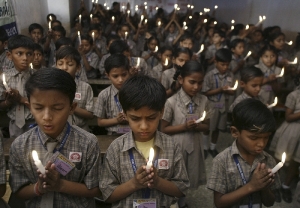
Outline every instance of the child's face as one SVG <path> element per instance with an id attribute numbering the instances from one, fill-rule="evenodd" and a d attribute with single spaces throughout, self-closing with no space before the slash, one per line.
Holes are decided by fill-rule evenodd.
<path id="1" fill-rule="evenodd" d="M 90 36 L 93 37 L 92 34 L 94 31 L 94 37 L 95 41 L 99 36 L 99 34 L 98 30 L 91 30 L 89 33 Z"/>
<path id="2" fill-rule="evenodd" d="M 192 49 L 193 45 L 193 43 L 191 39 L 186 39 L 180 42 L 180 46 L 183 47 L 187 48 Z"/>
<path id="3" fill-rule="evenodd" d="M 261 33 L 259 32 L 255 32 L 252 37 L 253 41 L 253 42 L 257 43 L 262 41 L 263 37 Z"/>
<path id="4" fill-rule="evenodd" d="M 175 64 L 179 66 L 183 66 L 185 63 L 186 62 L 190 60 L 190 56 L 188 54 L 184 53 L 180 53 L 178 57 L 174 58 L 174 60 Z"/>
<path id="5" fill-rule="evenodd" d="M 40 51 L 36 50 L 34 50 L 33 53 L 33 63 L 32 61 L 33 66 L 41 66 L 42 64 L 43 59 L 43 55 Z"/>
<path id="6" fill-rule="evenodd" d="M 260 91 L 261 87 L 263 83 L 263 77 L 256 77 L 252 79 L 245 83 L 246 82 L 241 81 L 241 86 L 244 90 L 246 93 L 247 94 L 251 96 L 252 97 L 257 97 Z"/>
<path id="7" fill-rule="evenodd" d="M 245 130 L 238 131 L 234 126 L 232 127 L 231 128 L 231 133 L 233 137 L 237 139 L 236 142 L 238 148 L 243 157 L 244 156 L 254 156 L 254 157 L 259 154 L 262 153 L 268 141 L 271 134 L 270 132 L 264 133 L 256 133 Z"/>
<path id="8" fill-rule="evenodd" d="M 28 69 L 30 63 L 32 63 L 33 59 L 33 50 L 31 49 L 20 47 L 19 48 L 13 49 L 14 50 L 8 52 L 7 55 L 8 58 L 12 61 L 13 61 L 15 68 L 19 71 L 23 71 Z"/>
<path id="9" fill-rule="evenodd" d="M 42 37 L 42 33 L 40 29 L 35 29 L 31 31 L 30 35 L 31 39 L 34 39 L 32 40 L 36 43 L 40 43 L 39 42 Z"/>
<path id="10" fill-rule="evenodd" d="M 37 89 L 33 91 L 30 97 L 29 106 L 30 106 L 30 110 L 36 121 L 40 129 L 46 134 L 52 138 L 56 138 L 62 131 L 67 121 L 69 115 L 73 114 L 76 107 L 76 102 L 70 105 L 70 101 L 68 96 L 56 90 L 41 90 Z"/>
<path id="11" fill-rule="evenodd" d="M 238 43 L 235 48 L 232 49 L 232 51 L 235 55 L 239 56 L 243 55 L 244 51 L 244 43 Z"/>
<path id="12" fill-rule="evenodd" d="M 275 64 L 276 58 L 277 57 L 275 53 L 272 51 L 267 50 L 267 52 L 266 50 L 262 56 L 261 55 L 261 59 L 263 63 L 263 64 L 270 68 L 271 67 Z"/>
<path id="13" fill-rule="evenodd" d="M 124 39 L 125 39 L 125 34 L 127 31 L 127 37 L 128 39 L 129 32 L 129 28 L 127 26 L 123 26 L 119 31 L 119 36 Z"/>
<path id="14" fill-rule="evenodd" d="M 65 57 L 65 58 L 57 60 L 56 63 L 56 67 L 59 69 L 63 70 L 67 72 L 74 78 L 75 78 L 76 72 L 79 71 L 80 67 L 80 65 L 77 65 L 76 61 L 73 59 Z"/>
<path id="15" fill-rule="evenodd" d="M 52 34 L 52 36 L 54 43 L 60 38 L 62 37 L 62 36 L 61 32 L 57 31 L 53 31 Z"/>
<path id="16" fill-rule="evenodd" d="M 202 88 L 203 81 L 204 77 L 202 73 L 193 73 L 183 78 L 181 77 L 179 77 L 179 82 L 181 85 L 184 91 L 191 97 L 195 96 Z"/>
<path id="17" fill-rule="evenodd" d="M 146 106 L 143 107 L 137 110 L 131 109 L 126 111 L 125 114 L 133 133 L 135 142 L 136 141 L 145 142 L 150 140 L 154 138 L 155 133 L 158 127 L 160 119 L 162 118 L 163 112 L 164 111 L 158 111 L 150 109 Z"/>
<path id="18" fill-rule="evenodd" d="M 213 36 L 213 44 L 220 44 L 223 40 L 223 38 L 217 33 L 216 32 Z"/>
<path id="19" fill-rule="evenodd" d="M 214 28 L 210 28 L 208 31 L 208 36 L 211 37 L 213 36 Z"/>
<path id="20" fill-rule="evenodd" d="M 161 64 L 166 67 L 168 67 L 171 63 L 171 61 L 170 61 L 172 57 L 172 51 L 168 50 L 166 50 L 166 52 L 165 50 L 163 54 L 162 52 L 161 59 Z M 166 66 L 164 65 L 167 58 L 168 60 L 168 65 Z"/>
<path id="21" fill-rule="evenodd" d="M 96 17 L 94 18 L 93 16 L 92 20 L 92 24 L 99 24 L 100 23 L 100 19 Z"/>
<path id="22" fill-rule="evenodd" d="M 90 41 L 84 40 L 82 40 L 81 43 L 82 43 L 81 46 L 83 50 L 83 51 L 85 54 L 89 52 L 90 51 L 92 46 L 89 42 Z"/>
<path id="23" fill-rule="evenodd" d="M 215 61 L 215 65 L 220 74 L 224 74 L 228 71 L 230 62 L 225 62 Z"/>
<path id="24" fill-rule="evenodd" d="M 169 28 L 169 33 L 173 34 L 175 30 L 175 25 L 173 24 L 171 24 Z"/>
<path id="25" fill-rule="evenodd" d="M 158 45 L 157 41 L 155 39 L 151 40 L 148 44 L 148 48 L 150 51 L 154 51 L 156 46 Z"/>
<path id="26" fill-rule="evenodd" d="M 107 77 L 111 80 L 112 84 L 119 90 L 120 90 L 125 81 L 129 78 L 129 71 L 122 67 L 118 67 L 120 68 L 112 68 L 108 75 L 106 72 Z"/>
<path id="27" fill-rule="evenodd" d="M 281 35 L 278 37 L 272 42 L 270 44 L 274 46 L 276 49 L 281 50 L 284 48 L 285 44 L 285 36 Z"/>

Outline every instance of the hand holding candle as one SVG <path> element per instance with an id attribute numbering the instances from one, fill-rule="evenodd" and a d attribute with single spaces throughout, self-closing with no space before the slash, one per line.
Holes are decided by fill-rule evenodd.
<path id="1" fill-rule="evenodd" d="M 285 162 L 286 157 L 286 153 L 284 152 L 282 155 L 282 161 L 277 164 L 272 170 L 271 172 L 274 174 L 275 173 L 281 168 L 282 168 Z"/>
<path id="2" fill-rule="evenodd" d="M 197 123 L 197 124 L 201 122 L 205 119 L 206 115 L 206 111 L 204 111 L 202 115 L 203 116 L 194 122 Z"/>
<path id="3" fill-rule="evenodd" d="M 6 82 L 5 75 L 3 72 L 2 76 L 3 80 L 3 84 L 7 92 L 9 89 L 10 89 L 7 84 Z"/>
<path id="4" fill-rule="evenodd" d="M 154 150 L 152 147 L 150 148 L 149 159 L 147 163 L 146 168 L 147 171 L 150 170 L 151 167 L 153 162 L 154 154 Z"/>
<path id="5" fill-rule="evenodd" d="M 34 150 L 32 152 L 32 156 L 34 160 L 34 162 L 38 169 L 42 174 L 45 174 L 45 168 L 39 159 L 37 152 Z"/>

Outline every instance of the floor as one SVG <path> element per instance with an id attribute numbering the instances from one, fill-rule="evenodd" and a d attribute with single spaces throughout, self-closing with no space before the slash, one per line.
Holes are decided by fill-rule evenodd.
<path id="1" fill-rule="evenodd" d="M 186 200 L 189 208 L 197 208 L 201 207 L 206 208 L 212 208 L 213 206 L 213 201 L 212 192 L 209 190 L 204 187 L 206 186 L 202 186 L 197 189 L 199 190 L 189 191 Z M 220 137 L 217 146 L 218 151 L 221 151 L 232 144 L 233 140 L 229 134 L 227 133 L 222 133 L 224 134 L 220 134 Z M 295 208 L 291 205 L 293 204 L 288 204 L 284 202 L 280 202 L 282 203 L 275 203 L 274 208 Z M 206 170 L 208 174 L 210 171 L 211 166 L 212 162 L 212 157 L 209 155 L 205 162 L 206 162 Z M 109 208 L 110 206 L 109 204 L 105 204 L 100 202 L 97 202 L 97 207 L 105 208 Z M 5 197 L 4 195 L 4 200 L 8 200 L 10 193 L 10 189 L 8 185 L 7 187 L 7 191 Z M 294 191 L 294 189 L 291 190 Z"/>

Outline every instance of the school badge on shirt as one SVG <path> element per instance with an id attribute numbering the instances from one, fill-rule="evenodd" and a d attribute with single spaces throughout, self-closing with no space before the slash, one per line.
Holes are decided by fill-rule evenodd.
<path id="1" fill-rule="evenodd" d="M 82 154 L 82 152 L 70 152 L 69 155 L 69 160 L 72 162 L 81 162 Z"/>
<path id="2" fill-rule="evenodd" d="M 158 169 L 166 169 L 164 170 L 169 169 L 169 159 L 158 159 Z"/>
<path id="3" fill-rule="evenodd" d="M 81 93 L 75 93 L 75 100 L 81 100 Z"/>

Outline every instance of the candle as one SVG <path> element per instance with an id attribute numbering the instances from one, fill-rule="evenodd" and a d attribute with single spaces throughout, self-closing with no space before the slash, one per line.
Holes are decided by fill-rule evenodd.
<path id="1" fill-rule="evenodd" d="M 277 164 L 272 170 L 271 172 L 274 174 L 275 173 L 282 167 L 283 167 L 283 166 L 285 162 L 286 157 L 286 153 L 284 152 L 282 155 L 282 161 Z"/>
<path id="2" fill-rule="evenodd" d="M 200 17 L 202 15 L 204 14 L 201 12 L 199 12 Z"/>
<path id="3" fill-rule="evenodd" d="M 158 50 L 158 46 L 156 46 L 154 52 L 157 52 Z"/>
<path id="4" fill-rule="evenodd" d="M 286 41 L 285 43 L 289 45 L 292 45 L 293 43 L 293 41 L 289 41 L 289 42 Z"/>
<path id="5" fill-rule="evenodd" d="M 263 16 L 259 16 L 259 20 L 257 24 L 255 25 L 256 27 L 260 25 L 266 18 L 265 16 L 261 17 Z"/>
<path id="6" fill-rule="evenodd" d="M 127 10 L 128 18 L 130 15 L 130 10 Z"/>
<path id="7" fill-rule="evenodd" d="M 174 6 L 175 12 L 177 10 L 178 6 L 178 4 L 174 4 Z"/>
<path id="8" fill-rule="evenodd" d="M 202 117 L 195 121 L 195 123 L 199 123 L 205 119 L 206 115 L 206 111 L 204 111 L 202 115 Z"/>
<path id="9" fill-rule="evenodd" d="M 90 19 L 92 22 L 93 15 L 94 14 L 90 14 Z"/>
<path id="10" fill-rule="evenodd" d="M 51 30 L 51 21 L 49 21 L 49 30 Z"/>
<path id="11" fill-rule="evenodd" d="M 191 9 L 195 8 L 193 7 L 195 6 L 191 5 Z"/>
<path id="12" fill-rule="evenodd" d="M 3 72 L 2 76 L 3 80 L 3 84 L 6 90 L 7 90 L 8 92 L 9 88 L 6 82 L 5 75 Z"/>
<path id="13" fill-rule="evenodd" d="M 114 15 L 113 17 L 112 15 L 112 21 L 114 24 L 115 19 Z"/>
<path id="14" fill-rule="evenodd" d="M 280 74 L 275 76 L 278 78 L 279 77 L 283 77 L 284 73 L 284 67 L 283 67 Z"/>
<path id="15" fill-rule="evenodd" d="M 168 66 L 168 59 L 166 57 L 165 61 L 164 66 Z"/>
<path id="16" fill-rule="evenodd" d="M 92 3 L 94 3 L 94 0 L 92 0 Z"/>
<path id="17" fill-rule="evenodd" d="M 79 16 L 79 23 L 81 23 L 81 13 Z"/>
<path id="18" fill-rule="evenodd" d="M 95 41 L 94 32 L 92 32 L 92 37 L 93 41 Z"/>
<path id="19" fill-rule="evenodd" d="M 158 7 L 154 8 L 157 10 L 158 10 Z"/>
<path id="20" fill-rule="evenodd" d="M 147 5 L 147 2 L 144 2 L 144 5 Z"/>
<path id="21" fill-rule="evenodd" d="M 161 25 L 161 21 L 158 21 L 158 27 L 162 26 Z"/>
<path id="22" fill-rule="evenodd" d="M 147 6 L 145 6 L 145 10 L 147 10 Z"/>
<path id="23" fill-rule="evenodd" d="M 107 10 L 109 10 L 109 6 L 107 6 Z"/>
<path id="24" fill-rule="evenodd" d="M 293 62 L 288 62 L 288 64 L 297 64 L 297 57 L 296 57 Z"/>
<path id="25" fill-rule="evenodd" d="M 271 104 L 266 107 L 270 108 L 275 107 L 276 106 L 278 102 L 278 98 L 276 97 L 275 96 L 274 103 Z"/>
<path id="26" fill-rule="evenodd" d="M 144 22 L 144 24 L 147 24 L 147 19 L 145 19 Z"/>
<path id="27" fill-rule="evenodd" d="M 108 4 L 104 3 L 104 7 L 106 7 L 106 5 Z"/>
<path id="28" fill-rule="evenodd" d="M 39 159 L 37 152 L 34 150 L 32 152 L 32 156 L 34 160 L 34 162 L 39 171 L 43 174 L 45 174 L 45 169 L 43 165 Z"/>
<path id="29" fill-rule="evenodd" d="M 246 60 L 252 53 L 253 52 L 249 51 L 246 56 L 245 58 L 244 56 L 244 60 Z"/>
<path id="30" fill-rule="evenodd" d="M 189 19 L 192 19 L 192 16 L 190 14 Z"/>
<path id="31" fill-rule="evenodd" d="M 98 4 L 98 0 L 96 0 L 95 3 Z"/>
<path id="32" fill-rule="evenodd" d="M 80 31 L 78 31 L 78 35 L 79 45 L 81 45 L 81 40 Z"/>
<path id="33" fill-rule="evenodd" d="M 248 30 L 249 29 L 249 25 L 246 25 L 245 29 Z"/>
<path id="34" fill-rule="evenodd" d="M 234 30 L 234 26 L 231 26 L 231 30 Z"/>
<path id="35" fill-rule="evenodd" d="M 232 20 L 231 23 L 234 24 L 235 22 L 235 20 Z"/>
<path id="36" fill-rule="evenodd" d="M 238 80 L 236 80 L 234 87 L 230 87 L 226 90 L 236 90 L 238 86 Z"/>
<path id="37" fill-rule="evenodd" d="M 187 8 L 190 8 L 191 7 L 189 3 L 187 6 Z"/>
<path id="38" fill-rule="evenodd" d="M 177 7 L 177 11 L 181 10 L 179 9 L 181 8 Z"/>
<path id="39" fill-rule="evenodd" d="M 150 148 L 149 159 L 146 166 L 146 170 L 150 170 L 151 167 L 153 162 L 154 154 L 154 150 L 152 147 Z"/>
<path id="40" fill-rule="evenodd" d="M 182 29 L 187 30 L 188 28 L 188 26 L 184 26 L 184 28 Z"/>
<path id="41" fill-rule="evenodd" d="M 204 44 L 202 44 L 199 51 L 195 54 L 199 55 L 204 49 Z"/>
<path id="42" fill-rule="evenodd" d="M 50 14 L 49 18 L 51 22 L 52 20 L 52 16 Z"/>
<path id="43" fill-rule="evenodd" d="M 127 38 L 128 32 L 126 30 L 125 35 L 125 41 Z"/>
<path id="44" fill-rule="evenodd" d="M 138 57 L 137 62 L 136 68 L 137 67 L 139 67 L 140 63 L 140 57 Z"/>
<path id="45" fill-rule="evenodd" d="M 136 6 L 135 11 L 138 11 L 138 7 L 137 8 Z"/>
<path id="46" fill-rule="evenodd" d="M 214 21 L 214 25 L 218 24 L 217 23 L 217 21 Z"/>
<path id="47" fill-rule="evenodd" d="M 33 65 L 34 64 L 30 63 L 30 68 L 33 69 Z"/>
<path id="48" fill-rule="evenodd" d="M 214 8 L 216 9 L 214 10 L 218 9 L 218 7 L 216 4 Z"/>
<path id="49" fill-rule="evenodd" d="M 140 24 L 141 24 L 144 18 L 144 15 L 141 15 L 141 19 Z"/>
<path id="50" fill-rule="evenodd" d="M 204 19 L 204 23 L 207 23 L 207 19 Z"/>

